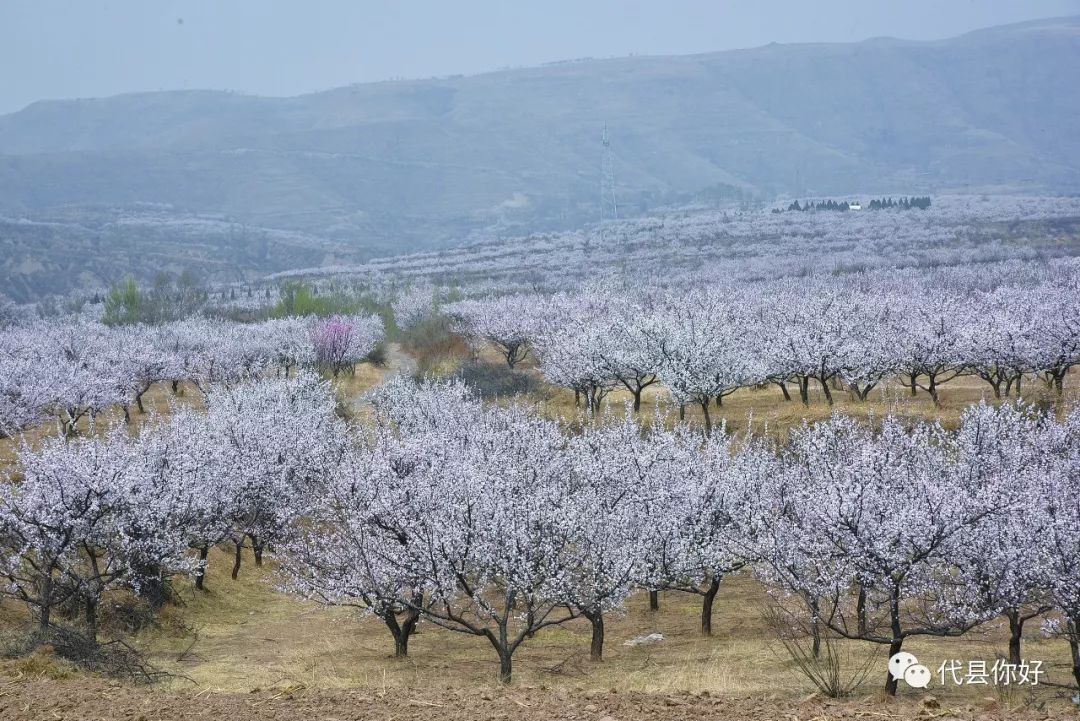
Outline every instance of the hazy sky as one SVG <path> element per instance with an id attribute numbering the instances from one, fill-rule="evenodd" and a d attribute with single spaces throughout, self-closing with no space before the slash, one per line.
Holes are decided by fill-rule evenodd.
<path id="1" fill-rule="evenodd" d="M 1080 13 L 1080 0 L 770 0 L 425 0 L 66 0 L 0 0 L 0 113 L 16 110 L 37 99 L 105 96 L 129 91 L 193 88 L 227 89 L 259 94 L 290 95 L 365 81 L 476 72 L 570 58 L 696 52 L 755 46 L 771 42 L 852 41 L 884 35 L 913 39 L 936 39 L 987 26 L 1037 18 Z"/>

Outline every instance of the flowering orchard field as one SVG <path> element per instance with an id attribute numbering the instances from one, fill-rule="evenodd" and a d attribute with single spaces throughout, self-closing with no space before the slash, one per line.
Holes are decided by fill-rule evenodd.
<path id="1" fill-rule="evenodd" d="M 717 287 L 647 291 L 607 288 L 549 296 L 521 295 L 448 303 L 441 310 L 455 321 L 460 332 L 474 342 L 494 344 L 512 368 L 534 348 L 540 372 L 553 384 L 568 388 L 597 408 L 606 394 L 617 387 L 631 392 L 637 409 L 643 389 L 661 382 L 679 406 L 699 405 L 708 430 L 710 406 L 738 389 L 773 384 L 787 401 L 792 398 L 791 383 L 805 404 L 811 384 L 818 384 L 831 405 L 834 385 L 865 401 L 885 380 L 899 376 L 913 393 L 926 392 L 937 403 L 941 385 L 965 373 L 984 380 L 996 399 L 1020 390 L 1025 378 L 1037 378 L 1061 395 L 1065 376 L 1080 355 L 1080 266 L 1070 259 L 1052 267 L 959 268 L 928 275 L 912 271 L 739 284 Z"/>
<path id="2" fill-rule="evenodd" d="M 111 408 L 121 407 L 129 421 L 133 407 L 142 411 L 142 397 L 156 383 L 169 383 L 175 391 L 181 382 L 190 383 L 206 395 L 212 388 L 260 378 L 269 370 L 287 377 L 298 367 L 321 369 L 336 377 L 345 369 L 352 369 L 373 351 L 384 335 L 382 321 L 375 316 L 355 318 L 285 318 L 250 324 L 196 318 L 155 326 L 140 325 L 108 327 L 90 318 L 74 317 L 16 324 L 0 333 L 0 434 L 8 435 L 39 425 L 49 418 L 58 419 L 63 433 L 70 436 L 81 422 L 92 427 L 96 419 Z"/>
<path id="3" fill-rule="evenodd" d="M 524 652 L 571 629 L 588 628 L 579 646 L 593 669 L 610 663 L 610 631 L 641 598 L 665 614 L 674 596 L 693 598 L 701 637 L 716 637 L 715 609 L 731 586 L 754 583 L 766 634 L 789 659 L 773 669 L 830 697 L 858 693 L 864 679 L 893 695 L 902 689 L 883 661 L 930 638 L 961 645 L 990 628 L 1006 628 L 996 651 L 1016 667 L 1029 662 L 1032 638 L 1059 649 L 1051 677 L 1063 687 L 1080 685 L 1080 417 L 1073 403 L 1080 352 L 1080 265 L 1062 208 L 1069 201 L 1016 201 L 967 229 L 964 203 L 936 203 L 930 211 L 860 216 L 840 235 L 814 213 L 771 214 L 727 248 L 738 256 L 760 240 L 763 251 L 692 276 L 687 267 L 639 278 L 628 268 L 576 287 L 550 282 L 524 287 L 517 271 L 467 284 L 401 273 L 364 287 L 380 301 L 380 315 L 268 316 L 255 312 L 281 295 L 270 282 L 236 304 L 221 288 L 191 317 L 154 324 L 102 324 L 98 307 L 37 319 L 23 309 L 6 309 L 0 336 L 0 433 L 9 452 L 0 489 L 0 623 L 64 654 L 138 639 L 114 618 L 121 604 L 144 604 L 154 622 L 186 610 L 229 606 L 230 581 L 256 572 L 277 597 L 360 612 L 380 628 L 384 654 L 414 659 L 418 633 L 426 651 L 450 638 L 471 638 L 488 650 L 490 677 L 510 683 Z M 497 354 L 506 372 L 574 393 L 579 412 L 565 419 L 525 392 L 493 398 L 459 380 L 391 374 L 359 399 L 346 396 L 352 374 L 389 343 L 397 354 L 436 333 L 464 341 L 477 359 Z M 738 434 L 713 417 L 733 394 L 753 392 L 795 409 L 844 401 L 848 410 L 777 434 L 750 424 Z M 986 391 L 953 422 L 911 418 L 882 402 L 886 386 L 940 405 L 954 384 L 974 382 Z M 858 269 L 834 263 L 836 249 L 873 226 L 884 250 L 883 218 L 900 228 L 888 253 Z M 743 221 L 696 215 L 676 223 L 679 249 L 692 228 L 711 228 L 705 248 Z M 807 257 L 789 256 L 820 232 L 824 272 L 805 273 Z M 939 223 L 953 228 L 921 253 L 912 228 Z M 775 223 L 782 254 L 759 235 L 761 222 Z M 352 281 L 320 281 L 325 295 L 360 287 Z M 626 414 L 611 412 L 615 392 L 628 399 Z M 251 317 L 225 320 L 232 303 Z M 259 570 L 243 568 L 249 549 Z M 220 663 L 243 665 L 223 650 Z"/>
<path id="4" fill-rule="evenodd" d="M 603 659 L 605 615 L 618 612 L 634 589 L 683 591 L 701 596 L 701 633 L 712 634 L 712 606 L 726 576 L 745 568 L 759 579 L 819 652 L 823 637 L 858 639 L 899 651 L 906 640 L 923 635 L 955 636 L 1004 615 L 1013 634 L 1005 652 L 1019 664 L 1024 623 L 1034 619 L 1077 650 L 1079 511 L 1074 485 L 1080 465 L 1080 413 L 1062 419 L 1013 405 L 972 406 L 956 431 L 886 418 L 876 430 L 845 416 L 801 428 L 784 444 L 682 426 L 645 428 L 634 418 L 573 431 L 527 406 L 490 407 L 457 384 L 393 379 L 372 394 L 372 420 L 356 427 L 338 417 L 330 384 L 306 374 L 217 387 L 207 395 L 205 411 L 177 407 L 168 418 L 151 419 L 135 437 L 118 430 L 98 436 L 49 438 L 19 451 L 17 482 L 6 485 L 2 500 L 7 591 L 30 607 L 39 626 L 75 623 L 93 637 L 102 599 L 122 586 L 143 594 L 185 573 L 201 588 L 209 548 L 227 542 L 237 548 L 234 576 L 240 569 L 240 549 L 247 540 L 258 558 L 269 548 L 280 564 L 280 586 L 321 602 L 361 606 L 385 623 L 387 648 L 405 656 L 418 621 L 484 638 L 498 660 L 500 678 L 510 681 L 514 653 L 537 632 L 582 616 L 592 625 L 591 658 Z M 78 597 L 81 618 L 56 615 Z"/>
<path id="5" fill-rule="evenodd" d="M 381 258 L 360 266 L 327 266 L 279 273 L 270 279 L 313 278 L 368 285 L 395 279 L 448 285 L 481 292 L 541 288 L 546 291 L 571 290 L 598 280 L 622 280 L 637 285 L 645 283 L 676 287 L 740 280 L 763 280 L 808 274 L 847 273 L 876 268 L 921 268 L 1067 257 L 1080 254 L 1076 231 L 1080 216 L 1080 202 L 1074 197 L 936 196 L 930 209 L 833 212 L 710 211 L 688 208 L 653 217 L 612 222 L 589 229 L 516 238 L 476 238 L 473 243 L 452 249 Z"/>

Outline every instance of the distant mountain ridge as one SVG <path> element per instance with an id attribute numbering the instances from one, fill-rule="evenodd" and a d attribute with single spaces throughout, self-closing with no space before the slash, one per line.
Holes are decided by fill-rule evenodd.
<path id="1" fill-rule="evenodd" d="M 286 99 L 206 91 L 141 93 L 102 99 L 39 102 L 0 118 L 0 216 L 33 218 L 76 207 L 103 208 L 165 203 L 181 214 L 209 215 L 228 223 L 309 234 L 362 256 L 435 247 L 463 239 L 477 228 L 507 234 L 578 226 L 598 218 L 601 127 L 606 123 L 615 155 L 616 182 L 622 213 L 636 214 L 666 203 L 874 193 L 921 194 L 945 191 L 1080 193 L 1080 92 L 1080 21 L 1080 16 L 991 28 L 944 41 L 914 42 L 884 38 L 849 44 L 782 45 L 689 56 L 586 60 L 463 77 L 363 84 Z"/>

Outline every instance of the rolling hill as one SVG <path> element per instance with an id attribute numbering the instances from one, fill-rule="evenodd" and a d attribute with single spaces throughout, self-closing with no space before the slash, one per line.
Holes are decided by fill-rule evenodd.
<path id="1" fill-rule="evenodd" d="M 63 227 L 36 234 L 34 242 L 10 242 L 17 219 L 73 224 L 72 238 L 85 231 L 84 216 L 117 220 L 151 203 L 163 221 L 149 236 L 163 264 L 233 277 L 327 259 L 353 259 L 448 245 L 482 228 L 495 235 L 573 227 L 597 218 L 602 126 L 611 134 L 621 213 L 638 214 L 664 204 L 854 193 L 1015 192 L 1080 193 L 1080 95 L 1074 87 L 1080 70 L 1080 16 L 993 28 L 934 43 L 880 38 L 853 44 L 779 45 L 702 55 L 577 61 L 473 76 L 357 85 L 293 98 L 269 98 L 208 91 L 156 92 L 97 99 L 39 102 L 0 118 L 0 216 L 0 244 L 21 254 L 0 266 L 0 290 L 17 287 L 20 298 L 44 289 L 43 274 L 65 272 L 47 258 L 66 254 Z M 220 229 L 240 227 L 264 234 L 287 233 L 295 253 L 232 252 L 237 233 Z M 147 224 L 136 224 L 100 270 L 86 271 L 103 281 L 132 268 Z M 220 226 L 206 236 L 170 232 L 171 217 Z M 94 231 L 100 253 L 109 253 L 117 235 Z M 211 251 L 189 253 L 193 236 Z"/>

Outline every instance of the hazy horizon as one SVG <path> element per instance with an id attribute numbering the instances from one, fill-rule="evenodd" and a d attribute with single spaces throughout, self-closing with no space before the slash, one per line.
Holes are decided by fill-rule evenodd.
<path id="1" fill-rule="evenodd" d="M 1036 0 L 1019 5 L 973 0 L 944 4 L 921 0 L 871 9 L 849 0 L 828 0 L 811 5 L 779 1 L 753 6 L 683 0 L 658 8 L 653 3 L 606 0 L 581 7 L 566 0 L 523 6 L 486 1 L 451 7 L 429 0 L 414 0 L 383 7 L 329 0 L 307 8 L 276 0 L 243 0 L 227 4 L 173 0 L 152 4 L 123 0 L 70 4 L 16 0 L 0 6 L 0 64 L 20 71 L 0 75 L 0 113 L 14 112 L 38 100 L 101 97 L 134 92 L 194 89 L 234 91 L 258 95 L 291 96 L 357 83 L 486 72 L 584 57 L 604 58 L 631 55 L 676 55 L 760 46 L 771 43 L 854 42 L 882 36 L 932 41 L 987 27 L 1080 13 L 1080 0 Z"/>

